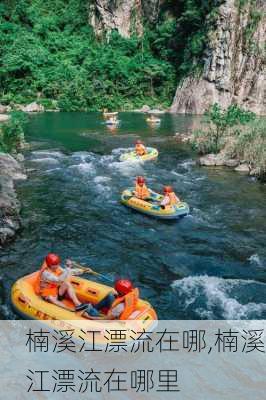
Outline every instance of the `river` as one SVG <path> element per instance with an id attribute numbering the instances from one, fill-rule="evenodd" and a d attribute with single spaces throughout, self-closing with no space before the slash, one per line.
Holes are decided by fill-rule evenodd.
<path id="1" fill-rule="evenodd" d="M 46 113 L 31 116 L 25 137 L 32 146 L 32 150 L 26 154 L 26 166 L 29 180 L 18 183 L 18 193 L 22 203 L 23 229 L 14 243 L 0 251 L 1 270 L 0 311 L 2 318 L 15 318 L 10 305 L 9 295 L 11 286 L 17 278 L 37 269 L 46 253 L 51 251 L 59 253 L 63 259 L 70 257 L 112 277 L 130 277 L 140 289 L 141 295 L 152 303 L 161 319 L 266 319 L 266 187 L 255 180 L 226 168 L 204 168 L 197 166 L 195 156 L 188 146 L 176 141 L 175 132 L 184 133 L 198 122 L 198 117 L 163 115 L 160 127 L 147 126 L 144 115 L 133 113 L 120 113 L 120 127 L 113 131 L 106 127 L 100 114 L 94 113 Z M 162 190 L 163 184 L 172 184 L 180 198 L 188 202 L 191 208 L 191 215 L 174 222 L 157 220 L 132 211 L 119 203 L 121 190 L 132 185 L 136 175 L 145 175 L 149 186 L 158 191 Z M 160 152 L 158 161 L 138 165 L 126 162 L 119 162 L 119 155 L 133 144 L 136 138 L 141 138 L 150 146 L 156 147 Z"/>

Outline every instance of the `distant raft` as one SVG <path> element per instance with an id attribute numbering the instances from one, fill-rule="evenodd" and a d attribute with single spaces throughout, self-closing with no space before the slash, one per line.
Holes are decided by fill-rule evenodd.
<path id="1" fill-rule="evenodd" d="M 149 117 L 145 120 L 149 123 L 155 124 L 159 124 L 161 121 L 161 119 L 159 118 L 149 118 Z"/>
<path id="2" fill-rule="evenodd" d="M 109 118 L 114 117 L 118 115 L 118 112 L 103 112 L 103 117 L 105 118 Z"/>
<path id="3" fill-rule="evenodd" d="M 137 154 L 135 150 L 133 150 L 128 153 L 122 154 L 120 157 L 120 161 L 151 161 L 157 159 L 158 155 L 159 154 L 157 149 L 149 147 L 147 147 L 147 153 L 142 156 L 137 155 Z"/>
<path id="4" fill-rule="evenodd" d="M 124 205 L 142 213 L 161 219 L 177 219 L 185 216 L 189 214 L 189 208 L 188 204 L 184 202 L 180 202 L 173 206 L 167 206 L 163 208 L 159 205 L 163 198 L 163 196 L 155 192 L 150 191 L 151 197 L 149 201 L 139 199 L 133 195 L 133 188 L 124 190 L 121 196 L 121 201 Z"/>

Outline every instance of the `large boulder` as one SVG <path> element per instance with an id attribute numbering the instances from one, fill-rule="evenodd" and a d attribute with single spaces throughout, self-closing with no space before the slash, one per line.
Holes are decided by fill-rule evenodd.
<path id="1" fill-rule="evenodd" d="M 20 110 L 24 112 L 32 113 L 33 112 L 43 112 L 44 110 L 44 106 L 35 102 L 33 102 L 25 106 L 20 106 Z"/>
<path id="2" fill-rule="evenodd" d="M 4 122 L 8 121 L 10 117 L 8 116 L 10 115 L 4 114 L 0 114 L 0 122 Z"/>

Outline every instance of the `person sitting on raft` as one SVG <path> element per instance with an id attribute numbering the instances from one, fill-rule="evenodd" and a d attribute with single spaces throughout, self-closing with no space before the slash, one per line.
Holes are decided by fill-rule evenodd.
<path id="1" fill-rule="evenodd" d="M 145 146 L 141 140 L 137 140 L 135 144 L 135 151 L 138 156 L 142 156 L 146 154 L 147 154 L 147 150 Z"/>
<path id="2" fill-rule="evenodd" d="M 111 320 L 115 319 L 124 320 L 130 319 L 130 317 L 134 311 L 135 311 L 139 296 L 139 292 L 137 288 L 133 288 L 132 282 L 129 280 L 121 279 L 116 281 L 114 286 L 115 292 L 110 293 L 103 299 L 98 303 L 94 305 L 90 305 L 86 310 L 89 315 L 89 319 L 102 319 Z M 107 309 L 107 313 L 103 316 L 104 315 L 99 312 Z"/>
<path id="3" fill-rule="evenodd" d="M 160 204 L 163 209 L 167 207 L 173 206 L 179 203 L 180 203 L 180 199 L 178 198 L 174 192 L 172 187 L 170 186 L 165 186 L 163 192 L 164 190 L 164 196 Z"/>
<path id="4" fill-rule="evenodd" d="M 136 179 L 135 187 L 135 191 L 133 192 L 134 196 L 142 200 L 146 200 L 150 198 L 150 192 L 145 183 L 146 182 L 144 177 L 140 176 L 139 175 Z"/>
<path id="5" fill-rule="evenodd" d="M 44 262 L 39 273 L 35 288 L 36 294 L 40 295 L 44 300 L 48 302 L 56 305 L 65 309 L 70 309 L 66 307 L 62 300 L 66 298 L 70 299 L 73 303 L 75 307 L 75 311 L 79 311 L 86 310 L 89 304 L 81 303 L 75 293 L 75 291 L 68 279 L 72 275 L 79 275 L 81 271 L 72 268 L 72 262 L 69 260 L 66 262 L 67 268 L 62 268 L 60 265 L 61 261 L 59 256 L 57 254 L 49 253 L 46 257 Z"/>

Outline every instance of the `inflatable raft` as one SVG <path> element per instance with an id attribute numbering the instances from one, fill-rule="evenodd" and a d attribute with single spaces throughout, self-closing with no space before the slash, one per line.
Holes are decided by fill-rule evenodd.
<path id="1" fill-rule="evenodd" d="M 153 216 L 157 218 L 164 219 L 177 219 L 185 216 L 189 214 L 189 207 L 187 203 L 181 202 L 173 206 L 170 206 L 165 208 L 161 208 L 160 203 L 163 198 L 163 196 L 150 190 L 151 195 L 151 199 L 148 201 L 146 201 L 139 199 L 133 195 L 133 189 L 126 189 L 121 196 L 121 202 L 125 205 L 142 213 Z"/>
<path id="2" fill-rule="evenodd" d="M 79 342 L 81 337 L 87 342 L 101 348 L 105 347 L 107 343 L 105 333 L 105 329 L 129 329 L 125 341 L 132 342 L 130 335 L 131 330 L 138 331 L 145 329 L 147 331 L 152 331 L 158 323 L 158 319 L 155 311 L 149 303 L 143 300 L 139 299 L 135 310 L 127 321 L 113 320 L 105 321 L 103 316 L 103 320 L 91 320 L 82 316 L 82 311 L 75 313 L 73 305 L 70 300 L 64 300 L 64 304 L 71 309 L 69 311 L 63 308 L 47 302 L 34 293 L 34 285 L 38 272 L 36 272 L 19 279 L 12 287 L 11 298 L 12 304 L 14 309 L 19 316 L 25 319 L 32 319 L 37 320 L 54 329 L 73 329 L 75 339 Z M 113 290 L 112 288 L 101 284 L 78 277 L 74 276 L 70 278 L 80 301 L 88 303 L 96 303 Z M 97 331 L 99 334 L 94 338 L 85 332 Z"/>
<path id="3" fill-rule="evenodd" d="M 137 155 L 136 151 L 134 150 L 131 151 L 131 152 L 123 154 L 120 157 L 120 161 L 149 161 L 157 159 L 158 155 L 159 154 L 157 149 L 149 147 L 147 147 L 147 154 L 146 154 L 142 156 Z"/>
<path id="4" fill-rule="evenodd" d="M 103 116 L 104 118 L 108 118 L 113 117 L 118 115 L 118 112 L 103 112 Z"/>
<path id="5" fill-rule="evenodd" d="M 63 300 L 65 305 L 69 310 L 63 308 L 47 302 L 35 293 L 34 286 L 36 280 L 39 272 L 35 272 L 22 278 L 21 278 L 13 285 L 11 295 L 12 304 L 16 312 L 22 317 L 26 319 L 49 320 L 81 320 L 89 321 L 87 318 L 82 316 L 82 312 L 75 312 L 74 307 L 71 301 L 67 299 Z M 81 302 L 95 304 L 102 300 L 106 295 L 114 290 L 113 288 L 99 283 L 75 276 L 71 276 L 70 281 L 74 288 L 77 295 Z M 149 303 L 139 298 L 136 308 L 129 319 L 132 320 L 157 320 L 157 314 Z"/>
<path id="6" fill-rule="evenodd" d="M 148 118 L 145 120 L 149 123 L 155 124 L 159 124 L 161 121 L 161 119 L 157 118 Z"/>

